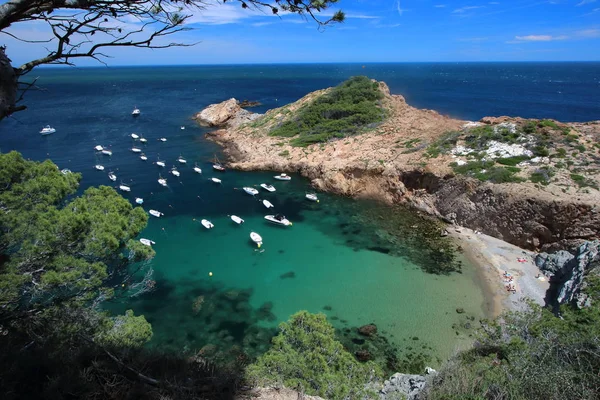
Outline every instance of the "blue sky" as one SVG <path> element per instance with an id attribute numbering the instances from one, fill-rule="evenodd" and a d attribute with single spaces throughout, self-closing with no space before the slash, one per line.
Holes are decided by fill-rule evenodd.
<path id="1" fill-rule="evenodd" d="M 180 33 L 172 39 L 186 43 L 201 42 L 194 46 L 161 50 L 121 49 L 108 52 L 113 58 L 108 60 L 109 65 L 175 64 L 281 63 L 310 62 L 350 62 L 487 61 L 600 61 L 600 0 L 506 0 L 492 1 L 470 0 L 340 0 L 338 8 L 346 12 L 346 22 L 319 31 L 314 22 L 295 15 L 285 15 L 280 18 L 266 13 L 244 10 L 237 4 L 214 5 L 194 13 L 188 25 L 193 31 Z M 43 44 L 20 43 L 4 34 L 0 41 L 8 46 L 7 53 L 16 65 L 44 54 Z M 46 25 L 21 23 L 11 27 L 13 33 L 32 39 L 39 39 L 49 36 Z M 96 65 L 86 60 L 77 65 Z"/>

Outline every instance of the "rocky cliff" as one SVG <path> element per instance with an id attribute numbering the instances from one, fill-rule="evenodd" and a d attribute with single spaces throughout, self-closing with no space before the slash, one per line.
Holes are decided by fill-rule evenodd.
<path id="1" fill-rule="evenodd" d="M 295 117 L 302 107 L 327 93 L 330 89 L 313 92 L 295 102 L 260 115 L 251 113 L 233 105 L 234 99 L 207 108 L 198 114 L 209 125 L 226 127 L 209 133 L 210 139 L 223 145 L 231 167 L 242 170 L 272 170 L 298 173 L 310 179 L 317 189 L 355 197 L 370 197 L 393 203 L 405 203 L 431 214 L 504 240 L 524 248 L 551 250 L 575 246 L 583 241 L 600 238 L 600 175 L 600 122 L 565 124 L 548 120 L 539 121 L 505 117 L 483 119 L 479 122 L 462 121 L 444 116 L 434 111 L 410 107 L 402 96 L 391 94 L 383 82 L 378 83 L 384 98 L 381 104 L 388 110 L 388 119 L 362 134 L 303 147 L 292 147 L 289 138 L 269 136 L 271 129 Z"/>

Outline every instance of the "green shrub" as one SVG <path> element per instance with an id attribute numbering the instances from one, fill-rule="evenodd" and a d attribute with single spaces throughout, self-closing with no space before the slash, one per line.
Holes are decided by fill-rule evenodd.
<path id="1" fill-rule="evenodd" d="M 551 168 L 547 167 L 542 167 L 540 168 L 539 168 L 534 172 L 530 175 L 530 181 L 534 183 L 539 183 L 543 185 L 548 185 L 550 182 L 551 177 L 555 175 L 553 170 Z"/>
<path id="2" fill-rule="evenodd" d="M 543 127 L 549 127 L 555 129 L 559 129 L 558 125 L 554 121 L 546 119 L 545 119 L 538 121 L 538 126 Z"/>
<path id="3" fill-rule="evenodd" d="M 435 142 L 428 146 L 426 150 L 425 155 L 430 158 L 437 158 L 441 154 L 446 154 L 450 152 L 456 145 L 462 133 L 457 131 L 450 131 L 445 133 L 441 136 Z"/>
<path id="4" fill-rule="evenodd" d="M 289 154 L 289 150 L 285 150 L 281 152 L 277 155 L 284 157 L 285 157 L 289 156 L 290 152 Z"/>
<path id="5" fill-rule="evenodd" d="M 278 384 L 297 389 L 308 394 L 320 396 L 332 400 L 341 399 L 376 398 L 376 393 L 372 393 L 365 387 L 369 384 L 381 381 L 382 372 L 377 365 L 371 362 L 360 363 L 335 339 L 333 327 L 328 323 L 324 314 L 311 314 L 306 311 L 300 311 L 279 326 L 280 332 L 272 341 L 272 348 L 247 368 L 247 379 L 255 385 L 274 385 Z"/>
<path id="6" fill-rule="evenodd" d="M 529 160 L 529 157 L 524 155 L 520 155 L 522 156 L 516 156 L 504 158 L 497 159 L 496 162 L 503 165 L 511 166 L 515 166 L 521 162 L 527 160 Z"/>
<path id="7" fill-rule="evenodd" d="M 537 132 L 537 124 L 533 121 L 528 121 L 523 127 L 523 132 L 527 134 L 533 134 Z"/>
<path id="8" fill-rule="evenodd" d="M 548 157 L 550 153 L 547 147 L 542 145 L 538 145 L 533 148 L 533 154 L 538 157 Z"/>
<path id="9" fill-rule="evenodd" d="M 558 148 L 557 150 L 556 148 L 556 153 L 552 155 L 559 158 L 564 158 L 566 155 L 566 150 L 563 148 Z"/>
<path id="10" fill-rule="evenodd" d="M 456 163 L 452 163 L 451 165 L 455 173 L 474 177 L 482 181 L 489 181 L 494 183 L 522 182 L 523 179 L 514 175 L 520 171 L 520 169 L 515 167 L 496 167 L 494 161 L 472 161 L 460 166 Z"/>
<path id="11" fill-rule="evenodd" d="M 298 110 L 297 115 L 276 127 L 269 134 L 273 136 L 292 137 L 298 136 L 290 142 L 294 146 L 304 147 L 314 143 L 324 142 L 334 138 L 341 138 L 356 134 L 368 127 L 383 121 L 386 111 L 380 106 L 379 102 L 383 97 L 377 83 L 364 76 L 353 77 L 334 88 L 329 92 Z"/>

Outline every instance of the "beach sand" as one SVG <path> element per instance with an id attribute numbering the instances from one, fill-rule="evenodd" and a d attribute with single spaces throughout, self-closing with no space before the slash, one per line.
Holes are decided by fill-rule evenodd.
<path id="1" fill-rule="evenodd" d="M 486 291 L 490 297 L 489 312 L 495 317 L 506 311 L 517 311 L 526 309 L 526 298 L 533 300 L 537 304 L 543 305 L 546 292 L 549 287 L 549 283 L 545 277 L 538 278 L 541 274 L 534 262 L 536 253 L 525 250 L 496 238 L 461 227 L 448 227 L 450 235 L 455 238 L 464 251 L 464 256 L 478 268 L 478 273 Z M 508 283 L 503 275 L 507 271 L 513 278 L 511 284 L 515 286 L 516 293 L 509 292 L 506 287 Z M 525 260 L 519 263 L 518 259 Z"/>

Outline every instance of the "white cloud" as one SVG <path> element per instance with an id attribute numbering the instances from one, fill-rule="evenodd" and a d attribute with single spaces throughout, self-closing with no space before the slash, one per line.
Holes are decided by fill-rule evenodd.
<path id="1" fill-rule="evenodd" d="M 489 38 L 487 37 L 475 37 L 471 38 L 464 38 L 458 39 L 458 41 L 463 42 L 479 43 L 482 42 L 489 40 Z"/>
<path id="2" fill-rule="evenodd" d="M 447 6 L 444 4 L 437 4 L 439 5 L 434 5 L 435 8 L 444 8 Z"/>
<path id="3" fill-rule="evenodd" d="M 471 10 L 482 8 L 485 6 L 466 6 L 464 7 L 463 7 L 453 10 L 452 13 L 457 14 L 461 14 Z"/>
<path id="4" fill-rule="evenodd" d="M 576 5 L 578 6 L 582 6 L 588 4 L 594 3 L 597 1 L 595 0 L 583 0 Z"/>
<path id="5" fill-rule="evenodd" d="M 587 38 L 595 38 L 600 37 L 600 29 L 588 29 L 586 30 L 581 30 L 576 32 L 576 35 L 580 37 Z"/>
<path id="6" fill-rule="evenodd" d="M 544 41 L 542 42 L 560 40 L 564 40 L 568 38 L 568 36 L 563 35 L 559 36 L 545 35 L 528 35 L 526 36 L 517 36 L 516 35 L 515 40 L 523 42 L 537 42 Z"/>
<path id="7" fill-rule="evenodd" d="M 407 10 L 401 8 L 400 0 L 396 0 L 396 8 L 399 15 L 402 16 L 403 12 Z"/>

